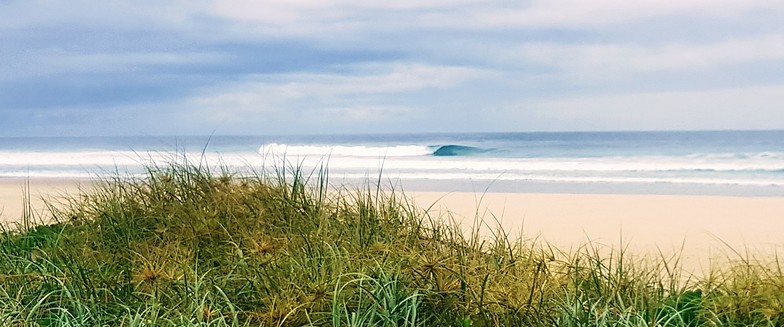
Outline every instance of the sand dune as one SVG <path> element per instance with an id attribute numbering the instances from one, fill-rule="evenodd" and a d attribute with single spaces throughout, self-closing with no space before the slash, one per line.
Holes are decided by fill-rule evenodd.
<path id="1" fill-rule="evenodd" d="M 680 253 L 693 269 L 706 265 L 710 259 L 732 257 L 735 251 L 757 255 L 764 255 L 784 249 L 784 197 L 734 197 L 712 196 L 555 194 L 497 193 L 475 194 L 471 193 L 415 192 L 406 194 L 421 208 L 430 207 L 430 216 L 461 221 L 467 231 L 477 215 L 492 226 L 496 220 L 512 238 L 519 237 L 547 242 L 565 250 L 574 249 L 589 242 L 618 248 L 622 245 L 636 253 L 666 254 Z M 18 222 L 23 212 L 23 194 L 27 184 L 36 215 L 44 213 L 44 198 L 55 201 L 66 194 L 75 194 L 90 188 L 90 181 L 0 179 L 0 222 Z M 491 235 L 486 225 L 483 229 L 484 235 Z"/>

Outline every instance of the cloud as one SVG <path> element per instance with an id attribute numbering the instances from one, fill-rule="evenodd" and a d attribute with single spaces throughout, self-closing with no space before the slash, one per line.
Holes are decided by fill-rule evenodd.
<path id="1" fill-rule="evenodd" d="M 265 24 L 286 25 L 296 23 L 317 22 L 335 22 L 353 20 L 363 17 L 369 17 L 368 13 L 394 15 L 400 11 L 411 13 L 432 11 L 464 7 L 468 5 L 487 3 L 479 0 L 446 0 L 424 1 L 407 0 L 395 1 L 367 1 L 345 0 L 330 1 L 298 0 L 291 1 L 281 0 L 264 1 L 242 0 L 212 0 L 211 9 L 220 16 L 236 20 Z"/>
<path id="2" fill-rule="evenodd" d="M 280 33 L 287 35 L 311 36 L 320 32 L 319 39 L 329 39 L 337 34 L 360 34 L 382 30 L 389 32 L 394 28 L 404 31 L 429 29 L 486 30 L 537 28 L 604 29 L 623 24 L 675 16 L 703 17 L 725 19 L 742 18 L 751 13 L 776 11 L 782 13 L 782 7 L 773 1 L 755 0 L 692 0 L 676 1 L 647 0 L 637 1 L 611 0 L 586 1 L 578 0 L 538 0 L 521 2 L 464 0 L 460 1 L 410 1 L 374 2 L 350 0 L 336 1 L 283 1 L 221 0 L 211 2 L 211 11 L 225 19 L 245 23 L 244 27 L 256 27 L 255 33 Z"/>
<path id="3" fill-rule="evenodd" d="M 739 21 L 746 22 L 750 15 L 784 13 L 784 7 L 775 1 L 755 0 L 691 0 L 677 1 L 645 0 L 635 1 L 613 0 L 539 0 L 512 2 L 499 0 L 375 1 L 342 0 L 334 1 L 294 0 L 256 0 L 138 1 L 133 2 L 81 0 L 65 2 L 33 0 L 3 2 L 0 6 L 0 28 L 19 30 L 46 27 L 83 27 L 177 32 L 194 39 L 211 40 L 251 40 L 260 36 L 282 39 L 300 38 L 323 44 L 332 44 L 348 39 L 369 42 L 378 41 L 378 36 L 405 34 L 415 31 L 426 34 L 446 30 L 457 31 L 493 31 L 501 34 L 520 29 L 567 29 L 581 31 L 612 28 L 621 25 L 650 23 L 650 20 L 679 18 L 693 20 L 705 18 L 728 22 Z M 688 33 L 687 25 L 683 32 Z"/>
<path id="4" fill-rule="evenodd" d="M 176 29 L 183 30 L 194 27 L 193 23 L 195 18 L 205 13 L 205 6 L 196 1 L 175 0 L 163 2 L 146 0 L 134 1 L 110 1 L 79 0 L 63 1 L 29 0 L 11 0 L 0 3 L 0 28 L 24 30 L 49 26 L 66 28 L 81 27 L 99 27 L 115 29 Z"/>
<path id="5" fill-rule="evenodd" d="M 520 2 L 467 0 L 401 1 L 232 0 L 118 1 L 75 0 L 71 1 L 0 1 L 0 111 L 17 120 L 25 110 L 40 116 L 17 129 L 47 131 L 47 122 L 75 134 L 100 122 L 107 132 L 130 133 L 140 130 L 158 133 L 208 133 L 218 125 L 232 133 L 255 133 L 260 129 L 287 133 L 379 131 L 432 131 L 573 129 L 688 128 L 731 126 L 754 128 L 774 126 L 780 116 L 775 95 L 784 78 L 776 72 L 784 67 L 784 5 L 773 1 L 751 0 L 637 0 L 533 0 Z M 123 115 L 133 116 L 125 126 L 111 123 Z M 754 108 L 754 114 L 742 115 L 737 108 Z"/>
<path id="6" fill-rule="evenodd" d="M 723 66 L 772 61 L 784 61 L 784 35 L 769 35 L 725 40 L 718 42 L 698 44 L 666 44 L 662 45 L 640 44 L 600 44 L 569 44 L 537 43 L 527 44 L 519 48 L 519 55 L 527 63 L 537 65 L 545 65 L 557 68 L 569 75 L 574 75 L 582 79 L 593 80 L 633 75 L 637 73 L 664 72 L 686 72 L 698 70 L 719 69 Z"/>
<path id="7" fill-rule="evenodd" d="M 477 10 L 464 21 L 471 26 L 488 28 L 511 27 L 547 27 L 570 28 L 604 28 L 616 25 L 678 15 L 706 17 L 734 18 L 757 10 L 782 10 L 781 6 L 772 1 L 718 0 L 695 0 L 673 1 L 649 0 L 630 1 L 620 0 L 596 0 L 592 1 L 574 0 L 536 0 L 513 8 L 502 6 L 490 6 L 485 10 Z"/>
<path id="8" fill-rule="evenodd" d="M 195 107 L 248 112 L 261 112 L 289 107 L 298 101 L 311 101 L 314 106 L 330 106 L 330 104 L 356 100 L 357 97 L 370 97 L 421 91 L 429 89 L 442 89 L 452 87 L 465 81 L 484 77 L 492 73 L 466 67 L 434 66 L 419 64 L 391 64 L 386 66 L 378 65 L 351 67 L 344 72 L 326 73 L 297 73 L 255 76 L 243 81 L 232 83 L 210 90 L 205 90 L 208 95 L 194 97 L 191 101 Z"/>
<path id="9" fill-rule="evenodd" d="M 370 132 L 399 127 L 401 123 L 426 116 L 430 105 L 428 101 L 419 101 L 419 97 L 434 90 L 449 92 L 465 83 L 476 81 L 491 76 L 491 72 L 462 67 L 401 63 L 393 63 L 386 65 L 361 65 L 343 67 L 339 70 L 329 73 L 291 73 L 254 75 L 241 80 L 205 88 L 174 106 L 183 116 L 179 121 L 188 120 L 194 125 L 217 124 L 223 126 L 240 126 L 244 129 L 263 128 L 266 132 L 290 133 L 294 130 L 330 130 L 334 132 L 374 127 L 365 132 Z"/>
<path id="10" fill-rule="evenodd" d="M 408 107 L 386 106 L 358 106 L 354 107 L 337 107 L 318 109 L 313 109 L 309 116 L 323 117 L 317 120 L 322 123 L 325 122 L 354 123 L 394 123 L 409 120 L 416 116 L 420 116 L 421 110 Z"/>
<path id="11" fill-rule="evenodd" d="M 5 64 L 0 69 L 3 73 L 0 80 L 69 74 L 119 73 L 148 71 L 156 66 L 170 69 L 175 66 L 192 65 L 198 65 L 214 63 L 227 59 L 224 55 L 217 53 L 157 52 L 113 53 L 89 53 L 60 50 L 49 50 L 23 56 L 4 56 L 0 53 L 0 58 L 5 58 Z"/>
<path id="12" fill-rule="evenodd" d="M 490 73 L 467 67 L 437 66 L 418 64 L 394 64 L 388 67 L 372 67 L 363 68 L 355 75 L 344 75 L 321 74 L 315 75 L 306 74 L 289 76 L 292 80 L 300 82 L 291 82 L 285 85 L 282 90 L 286 94 L 292 96 L 311 96 L 332 97 L 356 94 L 371 94 L 392 93 L 416 91 L 431 88 L 446 88 L 460 83 L 466 80 L 489 75 Z"/>
<path id="13" fill-rule="evenodd" d="M 784 128 L 784 110 L 781 110 L 779 99 L 784 92 L 784 85 L 697 91 L 679 91 L 640 93 L 616 95 L 574 97 L 565 99 L 550 100 L 521 104 L 516 107 L 518 119 L 534 118 L 543 126 L 572 126 L 576 129 L 587 130 L 650 130 L 665 129 L 672 130 L 695 129 L 779 129 Z"/>

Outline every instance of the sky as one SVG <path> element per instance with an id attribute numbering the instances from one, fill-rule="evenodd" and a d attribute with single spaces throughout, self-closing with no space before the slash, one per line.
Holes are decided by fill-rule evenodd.
<path id="1" fill-rule="evenodd" d="M 180 0 L 159 1 L 53 0 L 0 0 L 0 136 L 71 136 L 138 135 L 411 133 L 643 130 L 784 129 L 784 2 L 749 0 L 521 0 L 399 0 L 393 1 L 347 0 L 321 1 L 306 0 L 232 1 Z"/>

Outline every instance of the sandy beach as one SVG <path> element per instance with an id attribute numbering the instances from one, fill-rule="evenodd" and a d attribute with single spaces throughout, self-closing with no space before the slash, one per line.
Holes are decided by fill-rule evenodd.
<path id="1" fill-rule="evenodd" d="M 736 197 L 714 196 L 649 195 L 547 194 L 513 193 L 497 193 L 475 194 L 471 193 L 415 192 L 406 194 L 420 207 L 429 208 L 431 216 L 461 222 L 465 230 L 469 230 L 477 217 L 483 217 L 486 223 L 495 226 L 497 220 L 512 239 L 522 235 L 525 239 L 541 241 L 558 246 L 562 250 L 574 249 L 589 242 L 618 248 L 622 245 L 639 254 L 679 253 L 694 268 L 704 265 L 712 258 L 733 257 L 733 250 L 756 255 L 765 255 L 784 248 L 784 197 Z M 0 179 L 0 206 L 2 222 L 16 222 L 23 216 L 23 189 L 28 185 L 33 206 L 37 216 L 45 212 L 43 199 L 56 200 L 66 194 L 74 194 L 89 189 L 90 182 L 58 179 Z M 484 235 L 490 235 L 488 225 L 481 229 Z"/>
<path id="2" fill-rule="evenodd" d="M 704 268 L 712 260 L 722 260 L 738 258 L 734 251 L 755 256 L 766 256 L 781 249 L 784 244 L 784 198 L 768 197 L 685 196 L 677 195 L 618 195 L 490 193 L 484 194 L 419 192 L 410 194 L 419 206 L 427 207 L 432 203 L 431 215 L 444 217 L 449 211 L 455 221 L 462 222 L 464 229 L 469 228 L 477 215 L 493 225 L 496 219 L 512 238 L 522 234 L 525 239 L 543 241 L 565 250 L 574 249 L 589 242 L 619 248 L 621 244 L 636 254 L 669 255 L 679 253 L 690 270 Z"/>
<path id="3" fill-rule="evenodd" d="M 49 202 L 55 204 L 65 196 L 79 193 L 89 189 L 91 182 L 83 180 L 55 179 L 32 179 L 28 180 L 19 178 L 10 178 L 6 179 L 0 179 L 0 223 L 11 223 L 18 222 L 23 215 L 24 209 L 24 203 L 25 191 L 29 186 L 29 196 L 36 218 L 48 219 L 46 209 L 45 203 Z"/>

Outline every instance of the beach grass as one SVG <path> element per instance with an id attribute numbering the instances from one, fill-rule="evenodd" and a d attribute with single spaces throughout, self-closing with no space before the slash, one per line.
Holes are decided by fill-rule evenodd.
<path id="1" fill-rule="evenodd" d="M 588 243 L 568 252 L 537 241 L 510 238 L 489 219 L 477 217 L 468 233 L 448 217 L 434 216 L 409 201 L 400 190 L 383 190 L 378 182 L 355 188 L 329 186 L 327 170 L 304 171 L 301 166 L 287 165 L 249 177 L 184 161 L 147 168 L 146 177 L 104 176 L 93 190 L 47 207 L 53 221 L 41 225 L 33 210 L 26 210 L 19 224 L 5 226 L 0 235 L 0 326 L 513 326 L 779 326 L 784 324 L 784 273 L 777 258 L 757 258 L 741 253 L 699 278 L 684 271 L 678 256 L 639 256 L 624 249 Z M 490 228 L 494 233 L 479 233 L 480 228 Z"/>

